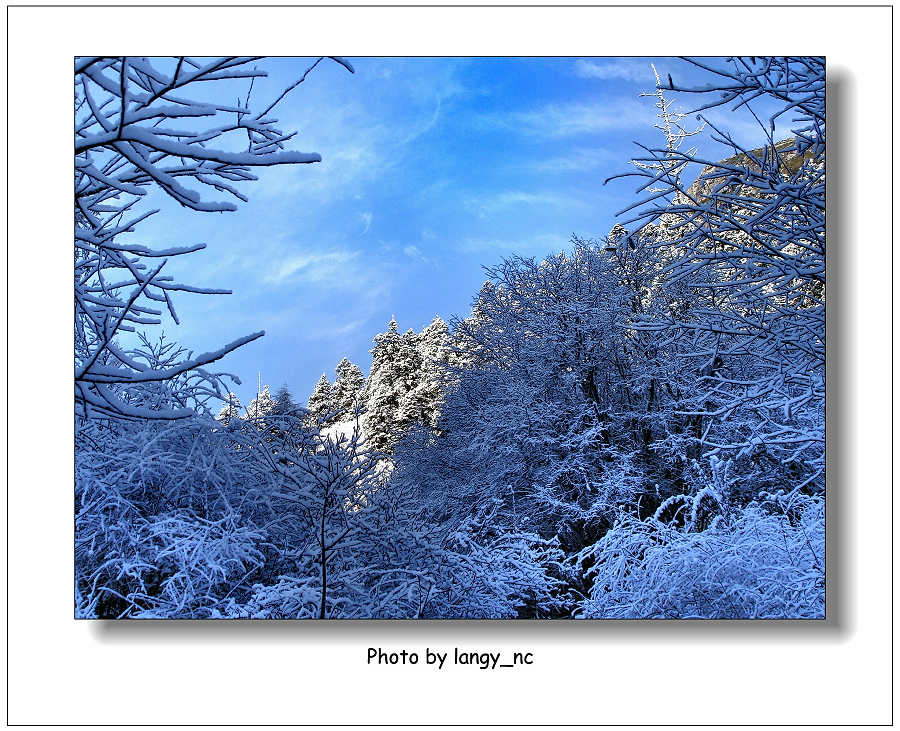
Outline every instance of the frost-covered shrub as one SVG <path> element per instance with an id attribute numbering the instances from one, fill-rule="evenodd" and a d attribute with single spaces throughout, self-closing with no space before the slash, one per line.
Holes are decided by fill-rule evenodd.
<path id="1" fill-rule="evenodd" d="M 272 507 L 273 480 L 254 465 L 254 450 L 238 448 L 232 433 L 211 420 L 198 417 L 171 423 L 118 424 L 103 429 L 94 422 L 82 428 L 76 453 L 75 558 L 79 616 L 110 617 L 210 617 L 225 600 L 237 598 L 266 562 L 266 540 L 275 517 Z"/>
<path id="2" fill-rule="evenodd" d="M 705 530 L 698 531 L 656 518 L 641 520 L 626 516 L 596 544 L 583 552 L 579 559 L 594 561 L 589 574 L 594 586 L 583 606 L 580 615 L 586 618 L 823 618 L 825 609 L 825 538 L 824 499 L 795 496 L 790 508 L 769 503 L 752 503 L 731 516 L 716 516 Z M 695 512 L 699 500 L 686 500 L 682 508 Z"/>
<path id="3" fill-rule="evenodd" d="M 437 579 L 434 595 L 424 616 L 441 618 L 492 619 L 525 617 L 542 618 L 550 616 L 560 603 L 553 597 L 560 584 L 548 570 L 563 556 L 558 547 L 534 534 L 503 532 L 491 539 L 480 542 L 468 525 L 450 535 L 436 569 Z"/>
<path id="4" fill-rule="evenodd" d="M 308 571 L 296 576 L 283 575 L 273 584 L 256 584 L 253 588 L 253 593 L 246 605 L 241 608 L 237 616 L 256 619 L 314 619 L 319 615 L 321 591 L 314 575 Z"/>

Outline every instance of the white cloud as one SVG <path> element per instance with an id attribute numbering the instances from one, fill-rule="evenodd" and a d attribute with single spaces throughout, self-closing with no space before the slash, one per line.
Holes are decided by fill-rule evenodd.
<path id="1" fill-rule="evenodd" d="M 476 212 L 479 218 L 485 218 L 518 206 L 564 208 L 577 208 L 585 205 L 583 201 L 564 195 L 554 193 L 519 191 L 505 191 L 475 198 L 468 199 L 465 204 L 468 209 Z"/>
<path id="2" fill-rule="evenodd" d="M 364 229 L 362 233 L 366 235 L 370 229 L 373 218 L 372 212 L 367 211 L 361 214 L 361 218 L 364 224 Z"/>
<path id="3" fill-rule="evenodd" d="M 438 124 L 447 103 L 471 92 L 461 82 L 458 77 L 459 62 L 447 64 L 442 63 L 437 67 L 427 62 L 421 65 L 411 65 L 406 68 L 403 82 L 410 108 L 417 110 L 411 119 L 412 125 L 401 139 L 400 146 L 405 146 L 431 130 Z"/>
<path id="4" fill-rule="evenodd" d="M 424 263 L 431 263 L 431 259 L 425 256 L 421 250 L 416 246 L 412 245 L 408 245 L 403 248 L 403 253 L 408 257 L 414 260 Z"/>
<path id="5" fill-rule="evenodd" d="M 430 117 L 426 121 L 418 123 L 401 142 L 401 145 L 405 146 L 428 132 L 436 126 L 440 118 L 442 109 L 444 102 L 457 95 L 464 93 L 465 89 L 459 85 L 454 85 L 448 89 L 444 89 L 436 96 L 435 105 Z"/>
<path id="6" fill-rule="evenodd" d="M 553 157 L 538 161 L 531 168 L 541 172 L 586 172 L 595 170 L 617 159 L 611 152 L 603 148 L 580 148 L 564 155 Z"/>
<path id="7" fill-rule="evenodd" d="M 580 59 L 574 63 L 575 74 L 581 78 L 607 80 L 622 80 L 646 84 L 648 91 L 656 87 L 655 78 L 649 61 L 606 61 L 600 62 Z"/>
<path id="8" fill-rule="evenodd" d="M 567 249 L 570 241 L 562 235 L 551 233 L 543 233 L 521 238 L 494 238 L 472 237 L 463 239 L 459 247 L 461 251 L 468 253 L 496 252 L 507 253 L 517 253 L 521 255 L 528 255 L 541 256 Z"/>
<path id="9" fill-rule="evenodd" d="M 266 259 L 276 262 L 257 285 L 244 293 L 244 301 L 248 303 L 247 310 L 234 314 L 234 326 L 258 327 L 262 322 L 271 338 L 277 339 L 348 343 L 369 325 L 372 317 L 380 311 L 391 290 L 391 282 L 381 259 L 361 250 L 329 249 L 299 253 L 282 243 L 278 250 L 267 252 Z"/>
<path id="10" fill-rule="evenodd" d="M 345 336 L 358 330 L 367 322 L 367 319 L 357 319 L 341 325 L 336 325 L 304 333 L 305 337 L 310 340 L 325 340 Z"/>
<path id="11" fill-rule="evenodd" d="M 278 285 L 291 282 L 302 281 L 309 283 L 318 283 L 338 280 L 343 267 L 358 256 L 358 252 L 342 251 L 333 251 L 321 253 L 307 253 L 285 259 L 273 269 L 265 278 L 266 283 Z"/>
<path id="12" fill-rule="evenodd" d="M 533 193 L 522 191 L 508 191 L 497 194 L 494 198 L 495 203 L 500 206 L 505 206 L 521 204 L 536 205 L 552 205 L 556 206 L 561 205 L 567 200 L 563 197 L 555 194 L 539 193 Z"/>
<path id="13" fill-rule="evenodd" d="M 616 130 L 647 127 L 653 120 L 652 110 L 646 105 L 640 104 L 637 99 L 626 98 L 600 102 L 550 104 L 538 109 L 482 116 L 481 121 L 490 126 L 495 126 L 532 136 L 556 138 L 578 135 L 595 134 Z"/>

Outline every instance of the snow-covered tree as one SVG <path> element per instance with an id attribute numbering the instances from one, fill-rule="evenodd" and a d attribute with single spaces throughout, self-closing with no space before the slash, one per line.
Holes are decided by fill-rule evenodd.
<path id="1" fill-rule="evenodd" d="M 635 294 L 617 259 L 608 255 L 605 244 L 575 239 L 573 252 L 549 256 L 542 261 L 513 257 L 487 270 L 493 279 L 480 290 L 473 307 L 478 315 L 457 323 L 458 342 L 470 344 L 470 365 L 459 372 L 457 382 L 449 389 L 438 426 L 444 436 L 435 445 L 461 464 L 459 489 L 468 484 L 482 499 L 500 497 L 544 521 L 547 531 L 558 532 L 566 521 L 604 520 L 617 501 L 635 499 L 645 482 L 638 474 L 623 476 L 614 466 L 636 456 L 651 470 L 650 445 L 667 435 L 665 406 L 672 399 L 664 385 L 676 378 L 668 351 L 626 335 L 624 328 L 634 314 Z"/>
<path id="2" fill-rule="evenodd" d="M 389 453 L 405 425 L 409 423 L 408 413 L 401 415 L 400 410 L 405 398 L 419 383 L 421 371 L 421 358 L 417 349 L 417 335 L 412 329 L 400 336 L 396 320 L 392 317 L 387 332 L 374 336 L 375 346 L 372 351 L 373 361 L 369 377 L 366 382 L 365 395 L 366 408 L 365 433 L 376 449 Z"/>
<path id="3" fill-rule="evenodd" d="M 313 390 L 308 401 L 308 409 L 312 418 L 317 422 L 328 422 L 333 418 L 336 412 L 336 403 L 332 385 L 329 381 L 326 374 L 323 373 Z"/>
<path id="4" fill-rule="evenodd" d="M 258 433 L 251 425 L 242 430 L 216 429 L 212 419 L 198 417 L 173 421 L 140 420 L 110 429 L 94 418 L 76 433 L 75 514 L 76 613 L 82 617 L 206 618 L 238 615 L 254 581 L 267 580 L 267 571 L 283 568 L 279 558 L 267 556 L 266 544 L 277 537 L 269 531 L 279 524 L 273 501 L 277 484 L 271 471 L 259 462 Z"/>
<path id="5" fill-rule="evenodd" d="M 429 325 L 418 334 L 417 349 L 421 359 L 421 369 L 418 382 L 413 390 L 409 392 L 401 405 L 400 421 L 404 423 L 417 422 L 436 429 L 440 414 L 444 391 L 450 377 L 448 366 L 451 360 L 451 339 L 447 323 L 437 315 Z"/>
<path id="6" fill-rule="evenodd" d="M 370 569 L 359 561 L 359 544 L 365 540 L 364 528 L 372 495 L 376 493 L 377 462 L 373 454 L 364 449 L 359 429 L 355 428 L 350 435 L 333 435 L 312 427 L 305 442 L 293 450 L 265 450 L 261 456 L 283 484 L 275 499 L 287 515 L 292 515 L 292 529 L 299 532 L 300 549 L 293 552 L 297 568 L 292 575 L 282 575 L 272 584 L 254 586 L 254 593 L 246 607 L 247 614 L 256 617 L 325 618 L 335 616 L 356 616 L 362 576 Z"/>
<path id="7" fill-rule="evenodd" d="M 701 371 L 692 411 L 710 422 L 705 443 L 733 454 L 788 465 L 803 475 L 799 482 L 824 488 L 825 310 L 825 60 L 818 57 L 784 58 L 734 58 L 724 67 L 704 59 L 691 62 L 712 73 L 713 83 L 694 88 L 668 83 L 669 90 L 699 99 L 699 111 L 728 104 L 740 110 L 760 98 L 778 106 L 760 125 L 761 147 L 749 150 L 736 143 L 726 130 L 706 121 L 729 154 L 726 160 L 697 159 L 676 150 L 651 148 L 644 162 L 649 164 L 664 157 L 701 168 L 699 179 L 688 186 L 686 176 L 661 178 L 650 170 L 637 171 L 645 188 L 664 186 L 666 195 L 658 192 L 632 206 L 632 219 L 642 225 L 668 220 L 658 246 L 670 254 L 667 277 L 693 293 L 691 306 L 662 320 L 644 322 L 640 327 L 682 342 Z M 792 139 L 776 142 L 775 123 L 786 116 L 794 126 Z"/>
<path id="8" fill-rule="evenodd" d="M 201 354 L 183 353 L 183 357 L 156 371 L 137 361 L 116 337 L 140 326 L 160 325 L 163 306 L 177 323 L 175 293 L 218 294 L 229 290 L 202 288 L 174 281 L 162 271 L 167 259 L 203 249 L 205 244 L 188 243 L 159 251 L 122 238 L 159 210 L 140 210 L 139 202 L 156 189 L 183 206 L 199 212 L 222 212 L 236 210 L 234 202 L 206 200 L 199 191 L 216 191 L 246 202 L 241 183 L 256 179 L 253 168 L 319 162 L 319 154 L 284 150 L 293 135 L 280 130 L 272 110 L 324 59 L 313 61 L 293 85 L 270 102 L 251 107 L 252 80 L 266 75 L 255 57 L 149 59 L 141 57 L 80 57 L 75 59 L 74 198 L 75 404 L 83 418 L 92 414 L 119 417 L 165 419 L 190 417 L 211 398 L 222 399 L 226 392 L 219 375 L 203 368 L 264 333 L 256 332 L 239 338 L 221 348 Z M 183 404 L 164 410 L 141 409 L 122 397 L 123 388 L 165 380 L 190 372 L 196 385 Z M 348 62 L 337 60 L 352 72 Z"/>
<path id="9" fill-rule="evenodd" d="M 365 383 L 365 378 L 360 368 L 345 357 L 338 364 L 335 369 L 336 376 L 333 388 L 335 403 L 342 415 L 352 414 L 360 401 Z"/>
<path id="10" fill-rule="evenodd" d="M 257 395 L 249 403 L 246 410 L 246 418 L 249 420 L 264 423 L 267 416 L 273 413 L 276 403 L 271 397 L 268 385 L 264 385 Z"/>
<path id="11" fill-rule="evenodd" d="M 728 517 L 720 516 L 702 530 L 661 520 L 656 516 L 643 520 L 627 516 L 595 544 L 578 555 L 578 561 L 590 565 L 589 574 L 596 578 L 578 616 L 590 618 L 671 619 L 694 617 L 729 619 L 824 619 L 825 606 L 824 570 L 825 542 L 824 502 L 805 496 L 795 494 L 792 506 L 753 503 Z M 698 505 L 708 494 L 685 499 L 681 507 L 689 516 L 696 515 Z"/>
<path id="12" fill-rule="evenodd" d="M 277 416 L 292 415 L 296 416 L 299 412 L 299 407 L 295 402 L 291 393 L 287 385 L 282 385 L 275 394 L 273 407 L 270 413 Z"/>
<path id="13" fill-rule="evenodd" d="M 585 617 L 824 617 L 825 175 L 825 63 L 823 58 L 756 58 L 731 59 L 725 68 L 703 59 L 692 63 L 712 73 L 712 83 L 684 88 L 669 80 L 667 90 L 700 98 L 700 111 L 726 104 L 734 110 L 750 109 L 761 98 L 777 108 L 760 122 L 760 147 L 749 150 L 735 142 L 725 129 L 706 122 L 729 155 L 723 160 L 698 159 L 670 147 L 650 149 L 638 174 L 650 195 L 631 207 L 636 237 L 652 230 L 666 291 L 676 294 L 666 317 L 650 313 L 629 323 L 632 334 L 675 346 L 676 359 L 689 379 L 680 383 L 678 418 L 691 426 L 694 455 L 680 476 L 683 491 L 661 502 L 651 516 L 626 512 L 601 539 L 578 554 L 574 563 L 590 565 Z M 786 114 L 796 126 L 791 139 L 775 141 L 776 121 Z M 699 178 L 689 185 L 686 171 L 691 163 L 701 168 Z M 671 162 L 678 175 L 659 175 L 663 159 Z"/>
<path id="14" fill-rule="evenodd" d="M 392 361 L 400 346 L 400 338 L 396 321 L 392 316 L 387 332 L 374 336 L 374 348 L 370 351 L 373 357 L 372 365 L 366 382 L 364 395 L 366 405 L 365 430 L 374 447 L 384 452 L 389 450 L 392 440 L 396 410 L 399 405 L 399 400 L 395 394 L 395 379 L 392 369 Z"/>
<path id="15" fill-rule="evenodd" d="M 223 425 L 227 426 L 232 420 L 241 418 L 241 412 L 242 406 L 239 399 L 236 394 L 229 392 L 221 409 L 216 417 Z"/>
<path id="16" fill-rule="evenodd" d="M 666 141 L 666 154 L 652 161 L 633 160 L 632 164 L 647 175 L 660 178 L 667 182 L 678 182 L 684 169 L 697 152 L 696 147 L 681 151 L 684 140 L 702 133 L 706 123 L 693 130 L 688 130 L 684 125 L 684 120 L 690 115 L 673 109 L 674 100 L 666 97 L 659 74 L 654 64 L 650 64 L 657 84 L 653 92 L 640 93 L 639 97 L 656 97 L 657 120 L 654 127 L 663 133 Z M 650 192 L 667 192 L 667 188 L 652 185 L 646 189 Z"/>
<path id="17" fill-rule="evenodd" d="M 425 369 L 432 373 L 440 373 L 441 366 L 446 362 L 450 339 L 448 324 L 440 317 L 436 315 L 430 324 L 423 329 L 419 336 L 419 350 L 422 355 Z"/>

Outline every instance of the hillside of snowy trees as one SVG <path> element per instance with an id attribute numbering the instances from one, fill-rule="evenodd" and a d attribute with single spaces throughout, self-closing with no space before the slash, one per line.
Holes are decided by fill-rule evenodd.
<path id="1" fill-rule="evenodd" d="M 824 618 L 825 605 L 825 60 L 817 57 L 693 60 L 710 78 L 701 88 L 658 79 L 659 145 L 638 150 L 609 184 L 638 190 L 609 231 L 573 237 L 568 249 L 539 259 L 511 256 L 485 267 L 486 279 L 467 313 L 403 332 L 393 318 L 372 341 L 369 373 L 345 358 L 304 389 L 313 395 L 301 404 L 288 387 L 261 386 L 246 406 L 233 392 L 234 378 L 213 365 L 263 332 L 246 334 L 215 351 L 200 354 L 152 333 L 165 309 L 177 323 L 177 294 L 224 292 L 177 282 L 164 271 L 167 258 L 188 256 L 202 245 L 159 251 L 121 240 L 151 214 L 139 204 L 150 190 L 164 194 L 200 214 L 233 210 L 258 167 L 315 163 L 319 154 L 293 151 L 293 132 L 278 127 L 275 99 L 211 97 L 210 88 L 263 74 L 254 58 L 148 60 L 128 57 L 75 59 L 75 614 L 81 618 Z M 778 107 L 772 118 L 759 120 L 759 145 L 747 150 L 705 114 L 709 110 L 734 110 L 758 98 Z M 706 159 L 684 143 L 695 134 L 711 137 L 721 153 Z M 337 57 L 309 63 L 290 92 L 322 63 L 353 64 Z M 675 97 L 695 111 L 689 118 L 669 107 Z M 775 137 L 776 121 L 792 130 L 786 138 Z"/>

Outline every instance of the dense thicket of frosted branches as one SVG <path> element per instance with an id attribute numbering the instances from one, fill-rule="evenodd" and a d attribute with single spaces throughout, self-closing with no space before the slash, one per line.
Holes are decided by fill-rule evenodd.
<path id="1" fill-rule="evenodd" d="M 570 249 L 539 260 L 513 256 L 490 268 L 468 317 L 402 332 L 394 318 L 374 340 L 369 377 L 346 359 L 318 381 L 304 410 L 284 386 L 272 397 L 263 386 L 246 410 L 201 367 L 227 350 L 197 358 L 164 341 L 143 337 L 127 353 L 112 337 L 123 329 L 153 322 L 176 288 L 153 265 L 158 253 L 120 242 L 128 214 L 144 187 L 157 184 L 185 206 L 212 211 L 175 178 L 232 192 L 229 175 L 248 180 L 252 165 L 309 161 L 280 149 L 287 137 L 242 105 L 207 108 L 233 121 L 203 134 L 172 130 L 145 110 L 161 107 L 199 117 L 206 107 L 175 99 L 173 82 L 204 73 L 215 82 L 256 73 L 250 59 L 233 59 L 213 68 L 175 60 L 164 73 L 143 60 L 80 61 L 76 185 L 76 256 L 78 428 L 76 432 L 76 604 L 78 616 L 323 618 L 328 617 L 818 618 L 824 616 L 825 172 L 824 59 L 754 58 L 696 62 L 712 83 L 688 89 L 669 77 L 656 88 L 665 141 L 634 161 L 639 196 L 605 238 L 573 238 Z M 753 118 L 759 98 L 776 112 L 759 119 L 759 144 L 747 150 L 703 116 L 703 110 L 722 105 Z M 673 100 L 692 103 L 721 152 L 704 160 L 680 146 L 687 133 Z M 205 141 L 240 130 L 249 149 L 210 159 Z M 785 116 L 795 128 L 787 140 L 774 139 L 775 121 Z M 216 393 L 224 403 L 214 420 L 202 402 Z M 166 176 L 155 178 L 140 165 L 156 165 Z"/>
<path id="2" fill-rule="evenodd" d="M 757 58 L 734 60 L 731 69 L 716 69 L 713 83 L 697 89 L 671 85 L 675 91 L 703 95 L 702 109 L 723 106 L 739 110 L 761 95 L 783 102 L 780 109 L 760 125 L 764 144 L 753 150 L 744 149 L 724 131 L 710 124 L 714 138 L 727 147 L 726 161 L 701 160 L 670 149 L 649 149 L 644 161 L 672 158 L 704 168 L 698 180 L 689 187 L 677 176 L 646 169 L 633 174 L 643 178 L 642 189 L 660 191 L 630 207 L 635 222 L 661 220 L 666 228 L 659 247 L 671 260 L 665 271 L 670 282 L 681 282 L 691 294 L 689 307 L 662 319 L 648 318 L 638 326 L 677 341 L 708 370 L 694 400 L 694 412 L 715 417 L 713 425 L 730 424 L 707 436 L 706 443 L 751 453 L 764 445 L 784 462 L 802 465 L 810 481 L 824 487 L 825 235 L 825 87 L 824 58 Z M 787 114 L 794 125 L 794 138 L 780 144 L 772 137 L 776 120 Z"/>
<path id="3" fill-rule="evenodd" d="M 736 59 L 709 71 L 714 83 L 698 89 L 678 87 L 672 80 L 657 90 L 665 144 L 646 149 L 630 176 L 639 178 L 641 195 L 603 241 L 574 240 L 572 251 L 537 261 L 514 257 L 487 270 L 490 278 L 474 301 L 473 313 L 453 329 L 461 365 L 448 385 L 437 435 L 408 435 L 394 448 L 394 483 L 418 486 L 440 520 L 472 530 L 471 518 L 486 504 L 495 505 L 490 530 L 511 537 L 529 529 L 533 542 L 552 541 L 560 553 L 533 566 L 549 580 L 542 608 L 519 598 L 519 611 L 529 616 L 636 617 L 823 617 L 824 613 L 825 176 L 824 59 Z M 779 108 L 761 123 L 758 147 L 746 149 L 700 114 L 707 131 L 723 146 L 719 157 L 704 160 L 681 148 L 684 128 L 672 123 L 671 97 L 686 95 L 703 110 L 722 105 L 755 118 L 753 102 L 761 96 Z M 775 121 L 788 114 L 796 129 L 788 140 L 774 139 Z"/>
<path id="4" fill-rule="evenodd" d="M 253 80 L 266 74 L 252 58 L 154 60 L 116 57 L 75 59 L 75 238 L 74 259 L 76 458 L 76 608 L 78 616 L 220 616 L 233 613 L 234 602 L 247 599 L 253 578 L 273 579 L 294 554 L 320 563 L 319 616 L 326 611 L 325 576 L 337 545 L 323 545 L 315 556 L 306 544 L 313 514 L 321 508 L 319 535 L 328 535 L 325 524 L 336 516 L 346 524 L 345 501 L 365 499 L 366 478 L 353 440 L 321 440 L 281 396 L 274 402 L 266 391 L 251 402 L 247 421 L 240 418 L 240 403 L 205 366 L 263 333 L 248 334 L 212 352 L 197 355 L 176 344 L 138 333 L 125 344 L 128 333 L 160 323 L 164 306 L 177 324 L 174 293 L 228 293 L 179 283 L 162 272 L 168 258 L 195 252 L 206 245 L 192 243 L 157 251 L 127 236 L 157 210 L 142 210 L 139 203 L 153 188 L 197 213 L 234 211 L 235 202 L 210 200 L 207 193 L 246 201 L 241 184 L 256 179 L 253 168 L 318 162 L 319 155 L 286 149 L 294 134 L 280 131 L 270 113 L 323 59 L 307 64 L 295 83 L 277 97 L 257 105 L 252 94 Z M 343 477 L 322 496 L 314 490 L 324 474 L 334 476 L 337 464 Z M 225 400 L 217 421 L 210 419 L 209 399 Z M 306 534 L 289 518 L 301 511 L 309 518 Z M 199 101 L 198 86 L 204 86 L 203 98 L 240 98 L 234 103 Z M 334 58 L 352 72 L 349 62 Z"/>

